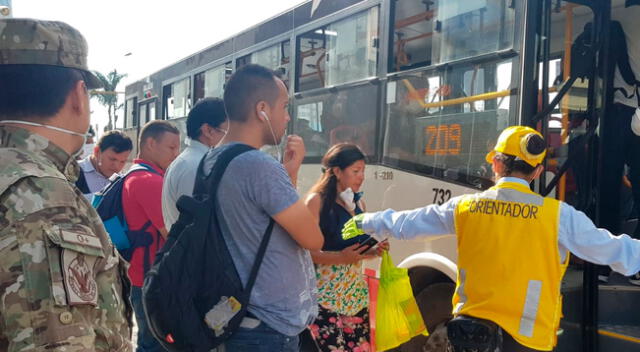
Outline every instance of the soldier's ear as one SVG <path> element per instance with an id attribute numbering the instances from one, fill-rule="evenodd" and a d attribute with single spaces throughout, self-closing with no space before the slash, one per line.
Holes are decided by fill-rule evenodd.
<path id="1" fill-rule="evenodd" d="M 79 79 L 74 85 L 69 94 L 67 98 L 67 102 L 75 113 L 81 116 L 89 116 L 90 112 L 89 99 L 89 93 L 86 86 L 85 82 Z"/>

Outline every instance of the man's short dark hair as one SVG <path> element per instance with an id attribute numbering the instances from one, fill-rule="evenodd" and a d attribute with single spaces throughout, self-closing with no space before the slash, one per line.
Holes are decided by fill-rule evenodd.
<path id="1" fill-rule="evenodd" d="M 250 113 L 259 101 L 265 101 L 272 105 L 275 104 L 279 93 L 278 86 L 276 82 L 277 76 L 273 71 L 259 65 L 249 64 L 241 68 L 233 74 L 225 86 L 224 97 L 224 102 L 229 120 L 242 122 L 247 120 Z"/>
<path id="2" fill-rule="evenodd" d="M 139 152 L 146 143 L 147 139 L 151 138 L 157 141 L 161 138 L 164 133 L 170 133 L 179 134 L 179 130 L 169 122 L 162 120 L 154 120 L 145 124 L 142 129 L 140 133 L 138 148 Z"/>
<path id="3" fill-rule="evenodd" d="M 66 101 L 67 97 L 78 81 L 84 80 L 83 75 L 79 70 L 63 67 L 43 65 L 0 65 L 0 120 L 26 118 L 24 117 L 43 119 L 51 117 L 58 113 Z"/>
<path id="4" fill-rule="evenodd" d="M 202 125 L 207 124 L 212 127 L 216 128 L 226 120 L 226 114 L 224 104 L 222 100 L 223 99 L 207 97 L 198 101 L 190 111 L 186 120 L 187 134 L 189 138 L 196 140 L 200 137 Z"/>
<path id="5" fill-rule="evenodd" d="M 101 152 L 102 152 L 110 148 L 112 148 L 115 153 L 120 153 L 133 150 L 133 145 L 131 139 L 122 132 L 116 130 L 112 130 L 107 132 L 101 136 L 98 142 L 98 146 Z"/>

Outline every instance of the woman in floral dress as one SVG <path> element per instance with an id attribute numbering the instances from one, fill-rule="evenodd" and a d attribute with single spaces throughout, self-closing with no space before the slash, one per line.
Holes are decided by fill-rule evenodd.
<path id="1" fill-rule="evenodd" d="M 316 266 L 318 285 L 319 317 L 309 328 L 319 351 L 346 351 L 363 352 L 370 351 L 369 321 L 368 308 L 369 300 L 367 283 L 362 271 L 362 261 L 374 257 L 383 249 L 387 248 L 386 243 L 362 254 L 363 248 L 357 248 L 369 237 L 364 235 L 346 241 L 342 239 L 341 232 L 343 226 L 351 217 L 364 211 L 364 204 L 360 197 L 359 191 L 364 180 L 365 156 L 356 145 L 343 143 L 332 146 L 322 159 L 323 174 L 310 191 L 305 203 L 317 218 L 324 236 L 323 250 L 312 252 L 312 257 Z"/>

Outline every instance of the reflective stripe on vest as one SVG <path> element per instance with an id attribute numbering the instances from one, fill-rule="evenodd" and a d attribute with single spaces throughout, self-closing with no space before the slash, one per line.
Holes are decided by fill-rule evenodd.
<path id="1" fill-rule="evenodd" d="M 539 196 L 520 183 L 503 182 L 482 193 L 465 196 L 459 201 L 455 211 L 455 223 L 458 240 L 458 272 L 457 287 L 453 299 L 454 315 L 462 314 L 494 321 L 522 345 L 539 350 L 552 350 L 556 343 L 556 334 L 561 315 L 560 283 L 570 256 L 562 263 L 558 253 L 558 234 L 560 201 Z"/>

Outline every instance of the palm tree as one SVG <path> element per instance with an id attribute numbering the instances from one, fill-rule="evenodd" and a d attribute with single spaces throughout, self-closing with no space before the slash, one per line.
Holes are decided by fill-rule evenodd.
<path id="1" fill-rule="evenodd" d="M 116 89 L 121 80 L 125 78 L 127 74 L 119 74 L 115 68 L 114 70 L 105 75 L 96 71 L 92 71 L 102 83 L 104 87 L 104 90 L 95 90 L 91 92 L 92 97 L 95 96 L 101 104 L 107 107 L 108 112 L 109 122 L 105 129 L 106 130 L 110 130 L 114 128 L 117 122 L 118 114 L 117 116 L 117 111 L 123 107 L 123 104 L 118 104 L 118 94 Z"/>

